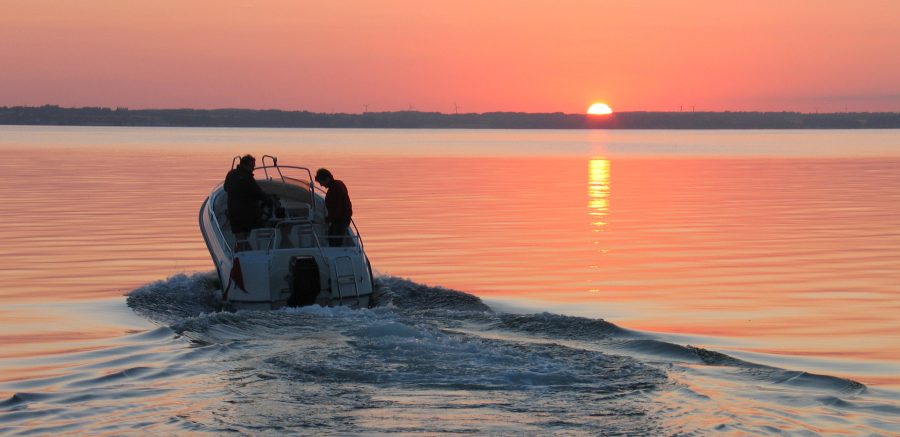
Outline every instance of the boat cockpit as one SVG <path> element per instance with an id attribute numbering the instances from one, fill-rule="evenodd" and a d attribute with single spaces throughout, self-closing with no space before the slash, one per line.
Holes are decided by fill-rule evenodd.
<path id="1" fill-rule="evenodd" d="M 325 216 L 324 192 L 314 184 L 310 169 L 303 167 L 278 165 L 275 157 L 264 155 L 261 161 L 263 165 L 256 168 L 257 172 L 262 171 L 264 176 L 256 181 L 264 192 L 272 197 L 274 206 L 266 211 L 264 227 L 254 229 L 243 239 L 238 240 L 231 229 L 227 214 L 228 194 L 223 190 L 216 190 L 217 194 L 211 199 L 215 218 L 228 247 L 234 252 L 253 250 L 269 251 L 274 250 L 308 249 L 325 250 L 332 247 Z M 348 234 L 337 240 L 344 242 L 338 247 L 345 248 L 353 248 L 362 254 L 362 242 L 355 225 L 352 221 Z M 232 169 L 239 163 L 239 157 L 234 157 Z M 321 194 L 316 196 L 316 189 Z"/>

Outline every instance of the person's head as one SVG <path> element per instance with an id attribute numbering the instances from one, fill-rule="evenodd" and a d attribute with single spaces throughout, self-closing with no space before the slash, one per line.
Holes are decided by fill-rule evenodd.
<path id="1" fill-rule="evenodd" d="M 247 154 L 242 156 L 240 160 L 240 166 L 246 170 L 252 173 L 255 169 L 256 160 L 251 154 Z"/>
<path id="2" fill-rule="evenodd" d="M 332 173 L 328 170 L 324 168 L 321 168 L 316 171 L 315 179 L 319 184 L 327 188 L 330 188 L 331 184 L 334 180 Z"/>

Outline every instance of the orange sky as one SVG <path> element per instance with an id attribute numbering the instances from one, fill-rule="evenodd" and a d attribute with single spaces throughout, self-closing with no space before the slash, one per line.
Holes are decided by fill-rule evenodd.
<path id="1" fill-rule="evenodd" d="M 125 106 L 133 108 L 236 107 L 338 112 L 385 111 L 407 109 L 453 112 L 455 102 L 462 112 L 511 111 L 581 113 L 594 101 L 606 101 L 616 110 L 678 110 L 681 105 L 699 110 L 900 111 L 900 0 L 827 1 L 823 0 L 685 1 L 667 0 L 519 1 L 302 1 L 162 0 L 0 0 L 0 105 Z"/>

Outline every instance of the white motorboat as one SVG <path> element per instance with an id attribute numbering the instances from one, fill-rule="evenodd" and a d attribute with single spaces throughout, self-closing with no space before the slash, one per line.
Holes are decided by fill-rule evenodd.
<path id="1" fill-rule="evenodd" d="M 232 232 L 227 216 L 227 195 L 222 184 L 217 185 L 201 206 L 199 218 L 200 228 L 222 284 L 222 299 L 229 306 L 239 309 L 276 309 L 286 305 L 295 306 L 314 304 L 334 306 L 339 305 L 365 307 L 370 305 L 374 287 L 371 266 L 364 251 L 362 239 L 353 221 L 347 235 L 342 238 L 329 238 L 325 215 L 324 198 L 315 186 L 309 168 L 279 165 L 276 157 L 265 155 L 261 159 L 262 166 L 256 168 L 256 175 L 263 174 L 263 179 L 257 179 L 260 188 L 274 199 L 274 207 L 268 214 L 265 227 L 253 229 L 245 239 L 238 240 Z M 237 156 L 232 163 L 233 169 L 240 160 Z M 329 244 L 330 240 L 338 241 L 335 247 Z"/>

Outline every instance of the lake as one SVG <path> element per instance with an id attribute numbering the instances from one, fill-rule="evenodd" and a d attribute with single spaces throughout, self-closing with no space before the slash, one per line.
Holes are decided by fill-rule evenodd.
<path id="1" fill-rule="evenodd" d="M 696 432 L 772 433 L 776 432 L 900 434 L 900 131 L 673 131 L 242 129 L 0 126 L 0 211 L 7 224 L 0 233 L 0 434 L 226 433 L 265 434 L 301 433 L 376 434 L 390 432 L 521 434 L 664 434 Z M 197 225 L 199 205 L 230 168 L 233 155 L 277 155 L 279 163 L 328 168 L 348 185 L 358 226 L 380 285 L 394 301 L 377 309 L 306 308 L 264 312 L 219 312 L 213 296 L 212 264 Z"/>

